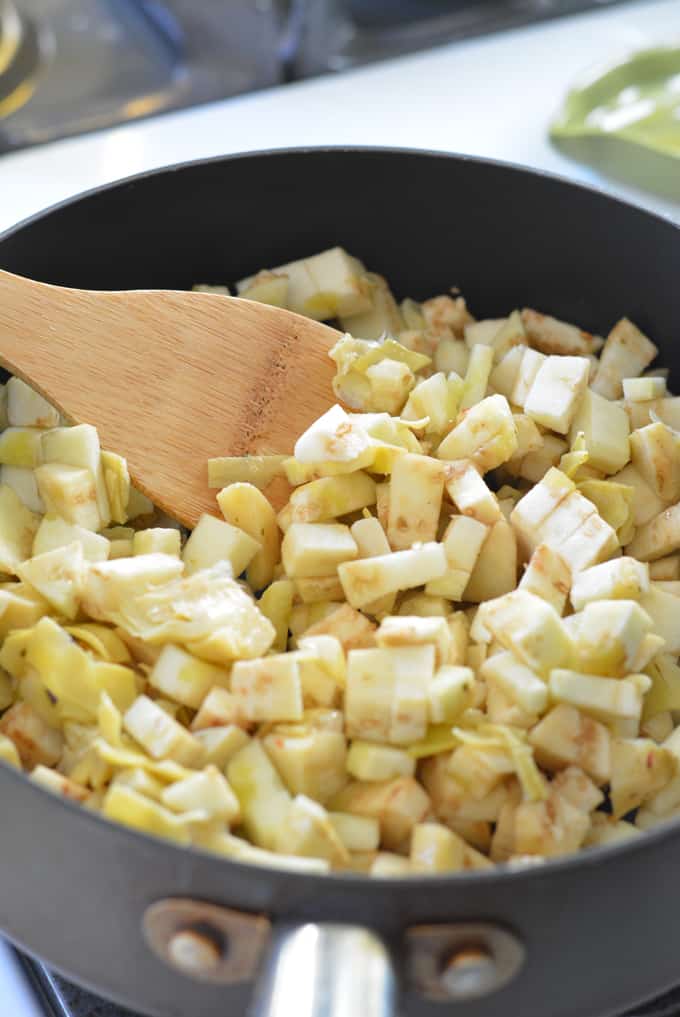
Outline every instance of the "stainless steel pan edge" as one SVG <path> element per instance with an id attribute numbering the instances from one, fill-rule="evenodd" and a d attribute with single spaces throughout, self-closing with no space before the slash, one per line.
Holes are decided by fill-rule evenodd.
<path id="1" fill-rule="evenodd" d="M 675 279 L 680 258 L 680 231 L 671 224 L 583 188 L 497 164 L 434 154 L 372 150 L 321 150 L 273 153 L 199 163 L 126 182 L 55 209 L 0 239 L 0 264 L 54 282 L 107 286 L 187 285 L 194 280 L 218 281 L 335 242 L 344 243 L 417 298 L 457 281 L 483 313 L 494 314 L 516 302 L 534 303 L 598 329 L 627 312 L 665 346 L 672 365 L 674 331 L 680 318 Z M 159 1017 L 176 1017 L 198 1010 L 207 1017 L 244 1013 L 251 1000 L 252 981 L 229 987 L 180 974 L 151 951 L 141 926 L 148 907 L 169 897 L 211 902 L 250 916 L 265 915 L 273 922 L 358 924 L 375 932 L 392 953 L 399 976 L 400 1012 L 410 1017 L 443 1013 L 443 1004 L 426 999 L 414 986 L 409 967 L 408 931 L 415 926 L 483 922 L 509 932 L 526 949 L 526 961 L 514 979 L 493 995 L 455 1005 L 468 1016 L 576 1017 L 614 1013 L 677 982 L 680 972 L 674 942 L 678 929 L 680 836 L 674 827 L 634 843 L 522 871 L 403 881 L 373 881 L 347 876 L 320 878 L 250 868 L 179 848 L 111 825 L 38 789 L 0 766 L 0 793 L 4 805 L 0 875 L 0 926 L 17 942 L 76 980 L 127 1005 Z"/>

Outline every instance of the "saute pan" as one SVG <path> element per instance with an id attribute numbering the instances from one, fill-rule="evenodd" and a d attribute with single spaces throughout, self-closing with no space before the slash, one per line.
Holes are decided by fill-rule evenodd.
<path id="1" fill-rule="evenodd" d="M 0 928 L 15 942 L 71 978 L 114 1000 L 156 1017 L 285 1017 L 381 1017 L 395 1011 L 405 1017 L 598 1017 L 618 1013 L 680 981 L 680 828 L 673 824 L 626 844 L 520 869 L 400 880 L 341 875 L 322 877 L 252 867 L 191 851 L 115 826 L 34 786 L 22 776 L 0 764 Z M 477 314 L 494 318 L 524 304 L 541 308 L 600 334 L 625 313 L 659 344 L 665 364 L 676 369 L 680 336 L 680 229 L 662 219 L 587 189 L 506 165 L 411 151 L 325 149 L 256 154 L 196 163 L 142 176 L 73 200 L 22 224 L 0 238 L 1 268 L 53 283 L 105 289 L 190 286 L 194 281 L 223 282 L 339 243 L 388 278 L 399 295 L 422 298 L 458 285 Z"/>

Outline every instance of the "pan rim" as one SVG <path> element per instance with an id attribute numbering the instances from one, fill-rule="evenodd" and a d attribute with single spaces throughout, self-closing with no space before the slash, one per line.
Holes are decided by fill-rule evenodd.
<path id="1" fill-rule="evenodd" d="M 7 776 L 36 796 L 36 800 L 60 805 L 86 823 L 93 823 L 99 831 L 106 823 L 131 844 L 152 844 L 177 858 L 186 858 L 188 852 L 205 862 L 226 864 L 236 877 L 260 868 L 264 873 L 273 872 L 295 885 L 302 880 L 306 888 L 314 887 L 322 890 L 329 880 L 350 890 L 376 892 L 381 887 L 412 889 L 422 881 L 429 887 L 443 889 L 485 881 L 484 886 L 505 885 L 509 880 L 526 882 L 627 858 L 654 845 L 659 846 L 672 839 L 678 840 L 678 820 L 672 819 L 656 828 L 621 842 L 591 848 L 561 857 L 544 859 L 520 867 L 501 864 L 490 870 L 470 870 L 443 875 L 437 874 L 374 879 L 361 873 L 335 872 L 324 874 L 301 873 L 287 868 L 260 866 L 228 858 L 195 846 L 181 847 L 168 840 L 115 822 L 74 802 L 61 798 L 32 781 L 28 775 L 0 761 Z M 344 155 L 352 158 L 356 156 L 403 156 L 463 163 L 539 179 L 596 197 L 601 201 L 654 221 L 680 234 L 680 224 L 666 215 L 649 210 L 597 187 L 572 180 L 562 175 L 512 162 L 437 149 L 423 149 L 405 146 L 328 145 L 324 146 L 296 146 L 259 149 L 181 161 L 135 173 L 72 195 L 26 217 L 0 233 L 0 263 L 4 241 L 54 213 L 114 190 L 134 185 L 150 178 L 210 165 L 257 158 Z"/>

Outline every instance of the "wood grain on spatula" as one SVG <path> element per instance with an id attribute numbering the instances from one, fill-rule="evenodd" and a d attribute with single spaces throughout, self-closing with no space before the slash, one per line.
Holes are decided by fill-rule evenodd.
<path id="1" fill-rule="evenodd" d="M 191 527 L 203 512 L 216 513 L 215 493 L 207 486 L 207 460 L 212 457 L 292 452 L 296 438 L 334 402 L 331 384 L 334 366 L 327 353 L 339 335 L 334 329 L 285 310 L 241 299 L 212 294 L 171 291 L 96 292 L 49 286 L 0 271 L 0 364 L 38 390 L 71 421 L 96 425 L 103 448 L 125 455 L 133 483 L 167 513 Z"/>

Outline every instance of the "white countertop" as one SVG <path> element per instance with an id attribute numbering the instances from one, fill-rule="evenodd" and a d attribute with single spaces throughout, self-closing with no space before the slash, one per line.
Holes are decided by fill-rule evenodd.
<path id="1" fill-rule="evenodd" d="M 675 0 L 623 4 L 615 8 L 456 44 L 347 74 L 271 90 L 123 127 L 0 157 L 0 230 L 51 204 L 83 190 L 154 167 L 190 159 L 241 151 L 280 147 L 329 144 L 398 145 L 445 150 L 493 157 L 544 169 L 605 188 L 680 221 L 680 186 L 675 203 L 613 182 L 592 169 L 566 159 L 548 142 L 547 127 L 570 85 L 593 66 L 626 51 L 680 37 L 680 4 Z M 39 1010 L 11 953 L 0 943 L 0 994 L 4 1012 L 16 1017 L 36 1017 Z"/>
<path id="2" fill-rule="evenodd" d="M 345 74 L 300 83 L 0 157 L 0 230 L 50 204 L 82 190 L 153 167 L 199 157 L 274 147 L 326 144 L 403 145 L 483 155 L 534 166 L 597 185 L 680 220 L 680 185 L 675 203 L 609 180 L 593 169 L 570 160 L 551 146 L 547 136 L 548 124 L 569 87 L 589 69 L 628 50 L 680 38 L 680 4 L 675 0 L 647 0 L 445 46 L 439 49 Z"/>

